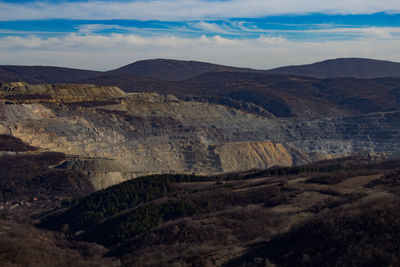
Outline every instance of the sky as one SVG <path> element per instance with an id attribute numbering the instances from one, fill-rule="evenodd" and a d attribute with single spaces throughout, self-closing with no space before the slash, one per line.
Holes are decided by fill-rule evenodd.
<path id="1" fill-rule="evenodd" d="M 119 0 L 115 1 L 107 0 L 0 0 L 0 65 L 49 65 L 98 70 L 110 70 L 142 59 L 163 58 L 204 61 L 218 64 L 265 69 L 288 65 L 305 64 L 327 59 L 343 57 L 359 57 L 379 59 L 400 62 L 400 0 L 213 0 Z"/>

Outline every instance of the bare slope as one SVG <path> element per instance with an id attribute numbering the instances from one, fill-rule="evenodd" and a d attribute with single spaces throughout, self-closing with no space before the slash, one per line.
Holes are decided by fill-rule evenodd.
<path id="1" fill-rule="evenodd" d="M 52 102 L 56 101 L 65 102 L 90 101 L 109 100 L 127 95 L 126 93 L 117 87 L 113 86 L 106 87 L 104 86 L 97 86 L 90 84 L 30 84 L 23 82 L 12 82 L 10 83 L 0 83 L 0 97 L 11 100 L 26 102 L 37 102 L 43 100 Z"/>
<path id="2" fill-rule="evenodd" d="M 102 188 L 142 174 L 170 172 L 192 173 L 219 173 L 229 171 L 268 167 L 274 165 L 292 165 L 296 161 L 304 162 L 310 160 L 305 155 L 295 158 L 292 152 L 297 150 L 287 145 L 271 141 L 266 135 L 278 133 L 275 129 L 278 124 L 270 119 L 219 105 L 177 100 L 174 96 L 163 96 L 153 93 L 143 93 L 123 95 L 116 88 L 112 94 L 111 88 L 77 85 L 37 85 L 17 84 L 11 89 L 3 85 L 6 99 L 0 102 L 4 116 L 0 123 L 0 133 L 9 133 L 32 145 L 77 156 L 67 161 L 60 168 L 87 171 L 91 173 L 93 185 L 97 188 Z M 240 156 L 245 153 L 249 161 L 240 161 Z M 24 96 L 24 92 L 32 93 Z"/>
<path id="3" fill-rule="evenodd" d="M 141 175 L 155 173 L 186 173 L 209 174 L 264 168 L 277 165 L 289 166 L 356 152 L 368 153 L 372 150 L 382 152 L 397 151 L 400 145 L 398 129 L 399 125 L 399 111 L 364 115 L 352 118 L 280 119 L 273 116 L 262 116 L 217 104 L 180 100 L 171 95 L 164 96 L 154 93 L 142 93 L 126 94 L 114 87 L 98 87 L 91 85 L 31 85 L 19 83 L 12 87 L 3 86 L 5 97 L 0 100 L 0 109 L 3 115 L 0 121 L 0 134 L 8 134 L 18 138 L 30 145 L 54 151 L 66 153 L 70 158 L 60 166 L 61 169 L 85 171 L 89 173 L 93 186 L 98 189 Z"/>

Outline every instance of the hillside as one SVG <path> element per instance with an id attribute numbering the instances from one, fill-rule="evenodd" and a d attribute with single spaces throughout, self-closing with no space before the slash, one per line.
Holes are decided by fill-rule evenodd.
<path id="1" fill-rule="evenodd" d="M 11 82 L 22 81 L 30 83 L 67 83 L 96 76 L 101 74 L 101 72 L 69 68 L 60 67 L 44 66 L 24 66 L 2 65 L 0 68 L 0 82 Z"/>
<path id="2" fill-rule="evenodd" d="M 209 72 L 184 81 L 178 82 L 159 80 L 137 76 L 119 75 L 105 75 L 79 81 L 79 83 L 91 83 L 101 86 L 108 86 L 115 85 L 128 92 L 156 92 L 163 95 L 172 94 L 182 99 L 193 98 L 234 107 L 245 106 L 232 103 L 238 101 L 257 106 L 259 110 L 266 110 L 278 117 L 306 117 L 310 118 L 329 116 L 351 116 L 374 112 L 399 110 L 399 103 L 396 88 L 400 87 L 400 81 L 395 78 L 363 79 L 351 78 L 331 78 L 321 79 L 293 76 L 260 73 L 216 72 Z M 254 108 L 244 110 L 256 110 Z"/>
<path id="3" fill-rule="evenodd" d="M 400 86 L 399 80 L 391 79 L 386 83 L 384 78 L 377 80 L 349 78 L 337 78 L 321 79 L 292 76 L 257 73 L 243 73 L 221 72 L 219 73 L 207 73 L 185 81 L 188 86 L 193 93 L 209 96 L 223 96 L 255 104 L 265 109 L 279 117 L 317 117 L 358 115 L 373 112 L 399 110 L 399 102 L 393 98 L 394 89 Z"/>
<path id="4" fill-rule="evenodd" d="M 237 72 L 256 72 L 256 70 L 248 68 L 240 68 L 220 65 L 195 61 L 188 61 L 165 59 L 154 59 L 150 60 L 144 60 L 135 62 L 112 71 L 107 72 L 107 74 L 129 75 L 133 75 L 171 81 L 182 81 L 207 72 L 222 72 L 226 71 Z"/>
<path id="5" fill-rule="evenodd" d="M 100 79 L 106 82 L 108 78 L 120 77 L 126 82 L 135 84 L 139 79 L 139 83 L 143 79 L 149 81 L 153 80 L 176 81 L 181 81 L 208 72 L 230 71 L 237 72 L 258 72 L 249 68 L 240 68 L 220 65 L 195 61 L 188 61 L 165 59 L 153 59 L 147 60 L 137 61 L 128 65 L 109 71 L 95 71 L 69 68 L 48 66 L 28 66 L 0 65 L 0 82 L 9 82 L 22 81 L 30 83 L 67 83 L 90 79 L 99 76 L 103 76 Z"/>
<path id="6" fill-rule="evenodd" d="M 32 201 L 35 198 L 41 201 L 35 204 L 42 206 L 48 204 L 44 200 L 51 199 L 56 202 L 66 197 L 87 195 L 95 190 L 89 181 L 87 174 L 74 170 L 53 169 L 52 166 L 59 164 L 69 157 L 63 153 L 48 151 L 44 151 L 38 148 L 30 146 L 23 142 L 19 139 L 9 135 L 0 135 L 0 202 L 0 206 L 4 207 L 4 203 Z"/>
<path id="7" fill-rule="evenodd" d="M 75 260 L 72 264 L 90 265 L 115 264 L 119 261 L 122 266 L 152 266 L 156 265 L 183 266 L 262 266 L 274 264 L 280 266 L 375 265 L 373 266 L 398 265 L 400 261 L 398 243 L 400 222 L 398 216 L 400 200 L 399 189 L 399 161 L 383 161 L 371 158 L 349 157 L 330 161 L 325 161 L 297 167 L 272 168 L 257 172 L 235 173 L 220 176 L 162 175 L 141 177 L 79 198 L 64 198 L 63 202 L 55 201 L 32 202 L 12 208 L 10 204 L 1 211 L 0 228 L 2 233 L 0 261 L 4 263 L 24 264 L 28 262 L 42 264 Z M 34 248 L 39 240 L 46 249 L 39 254 Z M 13 223 L 9 221 L 12 215 Z"/>
<path id="8" fill-rule="evenodd" d="M 335 59 L 327 60 L 306 65 L 290 66 L 282 67 L 268 70 L 269 73 L 288 75 L 306 76 L 310 77 L 323 78 L 350 77 L 368 79 L 366 78 L 389 77 L 400 77 L 400 63 L 379 60 L 360 58 L 339 58 Z"/>

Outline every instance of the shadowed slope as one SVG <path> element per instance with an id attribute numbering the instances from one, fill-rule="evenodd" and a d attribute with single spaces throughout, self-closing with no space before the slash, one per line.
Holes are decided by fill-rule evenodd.
<path id="1" fill-rule="evenodd" d="M 240 68 L 220 65 L 195 61 L 187 61 L 164 59 L 154 59 L 152 60 L 148 60 L 138 61 L 109 72 L 110 74 L 131 75 L 135 75 L 152 78 L 173 81 L 180 81 L 188 79 L 204 73 L 211 72 L 231 71 L 238 72 L 257 72 L 259 71 L 248 68 Z"/>
<path id="2" fill-rule="evenodd" d="M 23 81 L 31 83 L 64 83 L 71 82 L 77 80 L 85 79 L 96 76 L 101 74 L 101 72 L 87 70 L 68 68 L 61 67 L 43 66 L 22 66 L 4 65 L 0 67 L 0 82 L 6 82 Z"/>
<path id="3" fill-rule="evenodd" d="M 306 65 L 290 66 L 282 67 L 269 70 L 270 73 L 292 75 L 306 76 L 318 78 L 348 77 L 363 78 L 370 78 L 400 76 L 400 63 L 378 60 L 359 58 L 339 58 L 337 59 L 333 59 Z"/>

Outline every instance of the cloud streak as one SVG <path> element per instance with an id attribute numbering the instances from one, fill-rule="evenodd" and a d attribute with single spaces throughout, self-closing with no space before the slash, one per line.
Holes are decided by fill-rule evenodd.
<path id="1" fill-rule="evenodd" d="M 346 26 L 338 27 L 338 25 L 330 24 L 321 24 L 309 25 L 309 27 L 303 26 L 303 29 L 290 30 L 284 29 L 280 29 L 276 30 L 272 29 L 265 29 L 261 28 L 256 25 L 247 23 L 244 21 L 241 22 L 225 23 L 222 26 L 215 23 L 202 22 L 189 24 L 193 29 L 194 32 L 197 28 L 201 32 L 209 33 L 213 34 L 245 36 L 264 35 L 281 35 L 285 34 L 288 36 L 301 35 L 303 40 L 304 39 L 310 38 L 311 35 L 317 36 L 321 39 L 328 37 L 335 37 L 338 39 L 345 37 L 358 38 L 373 37 L 380 39 L 398 38 L 400 34 L 400 27 L 362 27 Z"/>
<path id="2" fill-rule="evenodd" d="M 161 20 L 178 21 L 212 19 L 245 18 L 254 18 L 284 14 L 308 14 L 313 13 L 336 14 L 371 14 L 379 12 L 400 13 L 400 2 L 396 0 L 355 0 L 351 1 L 345 0 L 328 1 L 318 0 L 241 0 L 219 1 L 193 0 L 155 0 L 145 1 L 92 1 L 51 3 L 50 1 L 39 1 L 22 4 L 5 2 L 0 2 L 0 21 L 62 19 L 110 20 L 115 19 L 144 20 Z"/>

